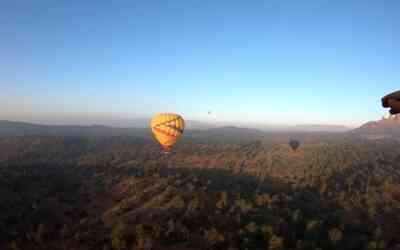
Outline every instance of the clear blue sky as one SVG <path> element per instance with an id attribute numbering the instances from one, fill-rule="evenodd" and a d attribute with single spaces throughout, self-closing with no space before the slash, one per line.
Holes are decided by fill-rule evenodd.
<path id="1" fill-rule="evenodd" d="M 36 1 L 16 0 L 0 2 L 0 118 L 29 120 L 46 115 L 51 123 L 52 115 L 70 117 L 97 116 L 126 118 L 148 117 L 157 112 L 170 111 L 183 114 L 186 118 L 207 121 L 245 121 L 263 123 L 297 124 L 312 123 L 355 125 L 381 117 L 386 112 L 380 106 L 380 96 L 400 88 L 400 1 L 339 1 L 335 0 L 303 1 L 202 1 L 198 0 L 166 1 L 137 0 L 133 1 Z"/>

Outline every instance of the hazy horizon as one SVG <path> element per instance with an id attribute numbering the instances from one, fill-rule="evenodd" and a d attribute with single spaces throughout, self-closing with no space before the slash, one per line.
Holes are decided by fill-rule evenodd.
<path id="1" fill-rule="evenodd" d="M 388 113 L 380 105 L 380 97 L 399 88 L 400 76 L 397 71 L 400 67 L 399 1 L 305 1 L 299 2 L 257 1 L 249 3 L 226 1 L 213 2 L 185 1 L 166 2 L 162 1 L 107 2 L 55 1 L 28 2 L 19 0 L 1 4 L 0 15 L 2 40 L 0 47 L 2 58 L 0 65 L 0 119 L 7 120 L 38 121 L 49 123 L 73 123 L 102 121 L 112 123 L 116 120 L 147 118 L 159 112 L 173 112 L 181 114 L 185 119 L 211 123 L 232 123 L 294 126 L 304 124 L 340 125 L 355 127 Z"/>
<path id="2" fill-rule="evenodd" d="M 128 117 L 96 116 L 58 116 L 56 115 L 52 117 L 46 116 L 30 117 L 1 117 L 0 122 L 1 120 L 8 121 L 29 123 L 43 125 L 70 125 L 87 126 L 98 125 L 123 128 L 132 127 L 147 127 L 152 117 L 135 117 L 126 118 Z M 351 129 L 358 127 L 359 126 L 348 126 L 340 124 L 330 124 L 310 123 L 288 124 L 268 122 L 264 122 L 228 121 L 197 120 L 187 119 L 187 125 L 190 127 L 203 128 L 207 128 L 229 126 L 269 130 L 276 130 L 295 129 L 296 127 L 309 126 L 338 127 L 342 126 L 346 128 Z"/>
<path id="3" fill-rule="evenodd" d="M 0 111 L 0 120 L 4 120 L 20 122 L 36 123 L 40 124 L 57 125 L 101 125 L 121 127 L 129 127 L 132 121 L 139 120 L 150 120 L 156 113 L 148 115 L 135 115 L 131 116 L 127 115 L 126 116 L 113 114 L 97 114 L 99 113 L 79 114 L 53 113 L 14 113 L 12 114 Z M 211 114 L 206 119 L 196 119 L 196 117 L 183 117 L 187 120 L 215 125 L 231 125 L 242 126 L 247 124 L 251 127 L 258 126 L 285 126 L 289 127 L 298 126 L 319 125 L 326 126 L 342 126 L 350 128 L 356 128 L 368 122 L 378 120 L 383 116 L 387 117 L 389 115 L 384 113 L 370 120 L 362 121 L 358 123 L 332 123 L 316 120 L 286 123 L 278 120 L 252 121 L 225 120 L 221 120 Z"/>

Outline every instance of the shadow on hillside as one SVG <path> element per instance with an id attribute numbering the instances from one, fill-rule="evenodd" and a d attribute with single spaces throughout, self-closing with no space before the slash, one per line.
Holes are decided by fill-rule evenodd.
<path id="1" fill-rule="evenodd" d="M 262 181 L 253 176 L 242 173 L 235 174 L 228 170 L 216 169 L 199 169 L 163 167 L 159 165 L 153 168 L 138 168 L 129 166 L 121 168 L 115 167 L 98 167 L 94 168 L 50 166 L 32 166 L 32 173 L 23 173 L 27 168 L 9 167 L 8 173 L 14 173 L 8 184 L 15 187 L 13 192 L 11 189 L 8 198 L 8 204 L 14 204 L 14 221 L 8 221 L 1 231 L 6 232 L 6 225 L 9 229 L 11 224 L 19 225 L 17 230 L 19 236 L 8 235 L 1 239 L 7 242 L 17 237 L 22 237 L 28 231 L 37 232 L 40 222 L 47 226 L 54 224 L 55 216 L 63 214 L 67 215 L 71 213 L 70 209 L 64 210 L 68 207 L 74 210 L 72 216 L 76 217 L 73 221 L 92 216 L 88 214 L 78 215 L 90 201 L 85 198 L 79 190 L 81 186 L 96 185 L 103 185 L 90 180 L 102 175 L 104 179 L 111 178 L 115 180 L 114 185 L 125 178 L 134 177 L 141 178 L 152 177 L 152 181 L 158 178 L 171 177 L 181 181 L 198 179 L 201 185 L 208 187 L 205 191 L 210 197 L 214 197 L 218 192 L 226 191 L 232 194 L 240 194 L 240 197 L 254 202 L 256 194 L 267 194 L 276 198 L 274 205 L 276 208 L 274 213 L 278 213 L 276 220 L 283 218 L 289 219 L 288 215 L 279 214 L 281 209 L 284 214 L 298 210 L 307 218 L 314 218 L 323 220 L 330 219 L 326 215 L 341 208 L 320 196 L 317 189 L 310 187 L 295 187 L 278 179 L 267 178 Z M 270 216 L 276 217 L 266 210 L 260 210 L 256 214 L 244 216 L 246 220 L 263 223 Z M 188 226 L 194 223 L 193 219 L 202 225 L 213 225 L 212 221 L 206 222 L 208 212 L 214 210 L 209 210 L 195 217 L 184 223 L 192 230 L 197 230 Z M 93 227 L 86 223 L 91 232 L 95 235 L 100 243 L 109 236 L 108 230 L 99 234 L 99 230 L 105 230 L 103 225 L 98 225 L 98 230 Z M 38 214 L 31 209 L 36 200 L 39 194 L 42 208 Z M 61 231 L 57 225 L 61 225 L 66 221 L 64 216 L 57 219 L 57 224 L 47 230 Z M 160 210 L 162 218 L 170 218 L 171 211 Z M 91 234 L 82 240 L 87 242 L 80 242 L 80 246 L 89 245 Z M 56 205 L 53 201 L 56 196 L 62 199 Z M 25 196 L 24 203 L 15 202 Z M 20 210 L 24 214 L 23 218 L 18 216 Z M 110 195 L 106 192 L 100 193 L 104 196 Z M 218 215 L 213 219 L 223 218 Z M 23 228 L 25 222 L 30 224 Z M 102 197 L 106 200 L 112 197 Z M 25 238 L 24 242 L 28 242 Z"/>
<path id="2" fill-rule="evenodd" d="M 196 168 L 186 168 L 160 167 L 148 169 L 142 168 L 136 168 L 132 167 L 127 170 L 126 175 L 140 177 L 152 176 L 169 177 L 175 177 L 179 179 L 184 179 L 197 178 L 201 183 L 206 184 L 208 192 L 212 193 L 226 191 L 233 193 L 239 193 L 242 198 L 254 199 L 255 195 L 262 194 L 276 195 L 279 197 L 286 196 L 293 200 L 292 204 L 294 209 L 299 209 L 311 215 L 316 213 L 320 213 L 325 210 L 326 211 L 341 210 L 340 206 L 334 202 L 321 196 L 318 189 L 316 187 L 304 185 L 300 186 L 295 186 L 280 179 L 276 178 L 266 177 L 262 180 L 254 176 L 244 173 L 236 174 L 228 170 L 220 169 L 212 169 L 206 168 L 202 169 Z"/>

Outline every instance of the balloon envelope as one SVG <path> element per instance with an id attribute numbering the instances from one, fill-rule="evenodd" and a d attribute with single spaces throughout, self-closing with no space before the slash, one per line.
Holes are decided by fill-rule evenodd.
<path id="1" fill-rule="evenodd" d="M 289 144 L 292 149 L 292 150 L 296 150 L 300 145 L 300 142 L 296 140 L 291 140 L 290 139 Z"/>
<path id="2" fill-rule="evenodd" d="M 170 150 L 171 148 L 176 142 L 183 133 L 185 127 L 185 123 L 183 119 L 180 115 L 171 113 L 161 113 L 153 117 L 151 121 L 151 127 L 153 134 L 156 139 L 166 151 Z"/>
<path id="3" fill-rule="evenodd" d="M 389 112 L 394 115 L 400 113 L 400 91 L 396 91 L 383 97 L 382 100 L 382 106 L 386 108 L 390 108 L 390 110 Z"/>

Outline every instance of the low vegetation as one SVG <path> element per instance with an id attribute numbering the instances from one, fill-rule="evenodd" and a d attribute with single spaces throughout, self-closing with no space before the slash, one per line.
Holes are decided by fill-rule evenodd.
<path id="1" fill-rule="evenodd" d="M 142 249 L 322 249 L 400 249 L 400 142 L 394 139 L 371 140 L 335 135 L 310 135 L 296 135 L 302 145 L 296 150 L 292 150 L 288 144 L 289 138 L 295 135 L 267 135 L 260 138 L 187 136 L 177 146 L 171 154 L 165 156 L 153 141 L 145 137 L 6 137 L 0 139 L 0 249 L 107 249 L 111 250 Z"/>

